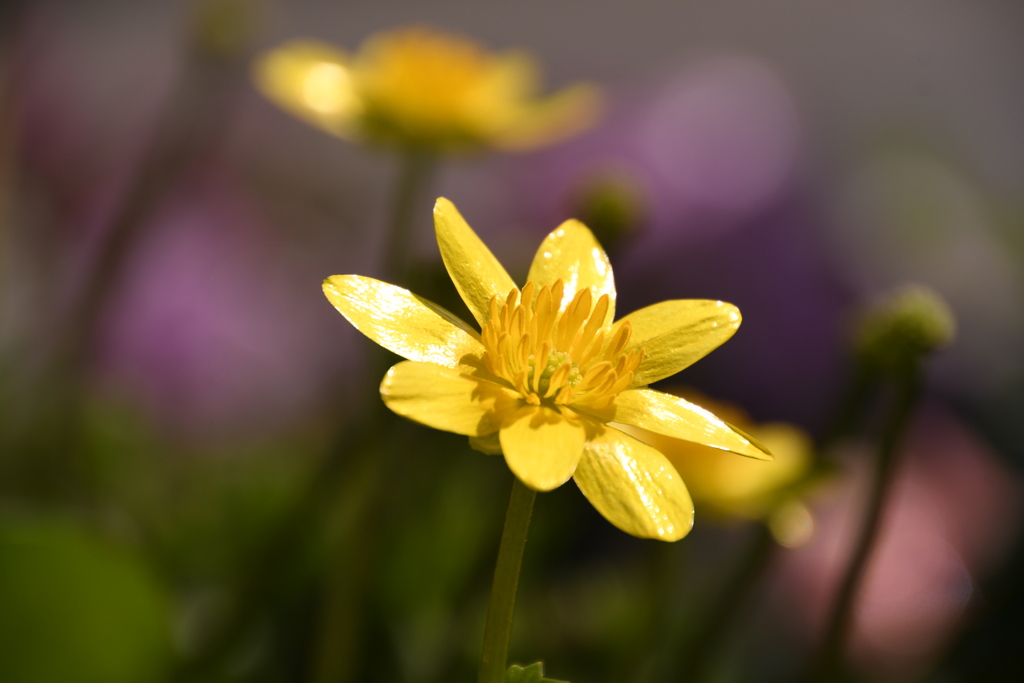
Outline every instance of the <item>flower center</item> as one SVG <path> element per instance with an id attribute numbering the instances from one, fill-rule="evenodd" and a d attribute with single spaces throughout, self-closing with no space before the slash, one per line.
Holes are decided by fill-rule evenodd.
<path id="1" fill-rule="evenodd" d="M 509 383 L 530 404 L 566 405 L 573 404 L 597 408 L 608 407 L 620 392 L 628 387 L 644 355 L 643 347 L 625 352 L 631 336 L 631 326 L 627 320 L 608 338 L 609 328 L 604 324 L 611 303 L 606 293 L 593 302 L 590 288 L 582 288 L 566 306 L 561 306 L 565 284 L 558 279 L 552 286 L 537 287 L 531 280 L 521 291 L 514 289 L 505 297 L 495 296 L 490 301 L 490 318 L 481 331 L 481 339 L 485 349 L 484 362 L 490 372 Z"/>
<path id="2" fill-rule="evenodd" d="M 412 28 L 378 36 L 363 53 L 362 69 L 364 92 L 377 108 L 387 115 L 407 123 L 409 119 L 434 125 L 457 124 L 464 113 L 467 98 L 488 78 L 486 54 L 472 41 L 419 28 Z"/>

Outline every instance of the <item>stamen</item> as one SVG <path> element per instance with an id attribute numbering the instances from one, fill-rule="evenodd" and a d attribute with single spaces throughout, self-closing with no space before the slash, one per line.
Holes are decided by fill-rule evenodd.
<path id="1" fill-rule="evenodd" d="M 527 365 L 532 351 L 531 336 L 528 334 L 520 337 L 516 351 L 516 355 L 523 366 Z"/>
<path id="2" fill-rule="evenodd" d="M 548 359 L 551 352 L 551 346 L 549 341 L 543 341 L 541 348 L 540 353 L 534 357 L 533 382 L 533 388 L 535 392 L 540 392 L 540 384 L 543 374 L 547 367 Z"/>
<path id="3" fill-rule="evenodd" d="M 513 383 L 515 388 L 524 396 L 530 392 L 527 384 L 528 368 L 524 367 L 519 370 L 516 375 Z"/>
<path id="4" fill-rule="evenodd" d="M 586 319 L 590 312 L 591 296 L 589 288 L 585 288 L 578 292 L 566 310 L 560 322 L 562 326 L 557 342 L 560 348 L 571 348 L 571 342 Z"/>
<path id="5" fill-rule="evenodd" d="M 519 371 L 519 364 L 515 362 L 514 356 L 510 353 L 510 349 L 506 349 L 501 356 L 504 362 L 505 376 L 510 377 L 514 377 Z"/>
<path id="6" fill-rule="evenodd" d="M 604 334 L 603 330 L 597 333 L 589 346 L 583 352 L 579 354 L 579 359 L 578 363 L 582 366 L 586 365 L 599 354 L 603 346 Z"/>
<path id="7" fill-rule="evenodd" d="M 628 343 L 631 336 L 631 323 L 626 319 L 621 325 L 614 335 L 610 344 L 609 353 L 618 354 L 624 350 Z"/>
<path id="8" fill-rule="evenodd" d="M 602 295 L 598 300 L 582 332 L 574 342 L 572 351 L 573 355 L 584 350 L 590 345 L 591 341 L 602 327 L 609 303 L 609 299 L 607 295 Z"/>
<path id="9" fill-rule="evenodd" d="M 534 293 L 536 288 L 534 282 L 530 280 L 523 288 L 521 292 L 521 307 L 527 309 L 532 308 Z"/>
<path id="10" fill-rule="evenodd" d="M 524 309 L 520 307 L 515 309 L 507 325 L 507 330 L 514 332 L 520 335 L 522 335 L 524 331 L 524 323 L 523 319 L 524 315 Z"/>
<path id="11" fill-rule="evenodd" d="M 615 366 L 614 372 L 617 374 L 621 374 L 625 370 L 628 358 L 624 355 L 619 356 Z"/>
<path id="12" fill-rule="evenodd" d="M 593 393 L 598 394 L 605 394 L 613 386 L 616 381 L 617 377 L 614 372 L 609 372 L 603 379 L 599 385 L 593 390 Z"/>
<path id="13" fill-rule="evenodd" d="M 580 389 L 585 389 L 594 386 L 598 382 L 605 372 L 610 371 L 612 364 L 608 361 L 603 361 L 592 366 L 585 374 L 580 384 Z"/>
<path id="14" fill-rule="evenodd" d="M 557 279 L 551 289 L 551 303 L 550 303 L 552 314 L 555 315 L 561 308 L 564 292 L 564 283 L 561 279 Z"/>
<path id="15" fill-rule="evenodd" d="M 499 318 L 499 306 L 497 297 L 493 297 L 489 303 L 489 311 L 488 309 L 489 320 L 494 320 Z"/>
<path id="16" fill-rule="evenodd" d="M 582 288 L 563 306 L 565 283 L 560 279 L 539 288 L 534 282 L 528 282 L 521 290 L 513 288 L 505 296 L 495 295 L 488 303 L 489 320 L 482 326 L 480 338 L 485 350 L 484 366 L 518 392 L 522 400 L 531 405 L 547 404 L 552 407 L 580 404 L 596 407 L 610 405 L 621 391 L 628 387 L 644 356 L 642 347 L 625 352 L 633 335 L 629 321 L 618 324 L 613 333 L 604 323 L 612 303 L 607 293 L 595 299 L 590 288 Z"/>
<path id="17" fill-rule="evenodd" d="M 549 339 L 551 328 L 554 322 L 554 313 L 552 309 L 552 292 L 549 287 L 544 286 L 538 295 L 536 304 L 534 310 L 537 322 L 537 339 Z"/>
<path id="18" fill-rule="evenodd" d="M 569 377 L 572 367 L 571 361 L 566 361 L 553 373 L 549 380 L 549 384 L 548 389 L 545 393 L 545 398 L 549 398 L 557 390 L 565 384 Z"/>
<path id="19" fill-rule="evenodd" d="M 620 376 L 617 381 L 613 384 L 608 392 L 614 396 L 620 393 L 628 387 L 632 380 L 633 374 L 632 372 L 627 372 Z"/>

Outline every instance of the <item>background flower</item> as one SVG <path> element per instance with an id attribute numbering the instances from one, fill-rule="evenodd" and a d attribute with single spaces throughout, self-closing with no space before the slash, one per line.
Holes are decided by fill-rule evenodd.
<path id="1" fill-rule="evenodd" d="M 591 126 L 598 115 L 598 92 L 593 86 L 577 85 L 543 99 L 537 98 L 537 67 L 529 56 L 519 51 L 493 55 L 468 38 L 423 27 L 413 27 L 382 32 L 367 39 L 353 57 L 327 44 L 297 40 L 270 51 L 255 67 L 255 81 L 271 100 L 311 123 L 341 137 L 411 147 L 469 149 L 483 145 L 514 149 L 537 148 Z"/>
<path id="2" fill-rule="evenodd" d="M 627 428 L 628 432 L 662 451 L 687 483 L 698 509 L 714 515 L 730 518 L 761 519 L 767 522 L 786 502 L 793 502 L 802 497 L 813 463 L 813 444 L 810 436 L 797 426 L 783 423 L 755 423 L 737 406 L 714 401 L 681 387 L 666 388 L 667 393 L 683 396 L 722 417 L 764 445 L 775 456 L 772 461 L 763 465 L 752 459 L 723 458 L 721 452 L 693 443 L 669 439 L 643 430 Z M 808 538 L 813 526 L 809 513 L 791 510 L 788 514 L 800 516 L 805 523 L 799 529 L 790 524 L 785 525 L 786 538 L 793 542 Z M 798 526 L 801 521 L 792 519 Z"/>

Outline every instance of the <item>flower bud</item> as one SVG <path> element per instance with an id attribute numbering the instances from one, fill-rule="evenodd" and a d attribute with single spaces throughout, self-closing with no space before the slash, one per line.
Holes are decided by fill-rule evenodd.
<path id="1" fill-rule="evenodd" d="M 584 181 L 574 194 L 572 204 L 573 212 L 579 220 L 589 227 L 601 243 L 611 249 L 640 231 L 646 222 L 648 200 L 645 192 L 637 178 L 629 172 L 619 169 L 602 171 Z"/>
<path id="2" fill-rule="evenodd" d="M 868 310 L 861 320 L 855 341 L 857 352 L 864 360 L 879 365 L 889 366 L 929 355 L 950 342 L 955 334 L 955 319 L 946 302 L 934 291 L 921 285 L 908 285 L 888 294 Z"/>

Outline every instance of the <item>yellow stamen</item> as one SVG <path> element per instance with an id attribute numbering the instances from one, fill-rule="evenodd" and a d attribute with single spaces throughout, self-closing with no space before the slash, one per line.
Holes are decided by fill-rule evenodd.
<path id="1" fill-rule="evenodd" d="M 611 303 L 607 293 L 595 299 L 590 288 L 581 289 L 563 306 L 565 283 L 557 279 L 553 284 L 540 286 L 530 281 L 521 290 L 513 289 L 505 296 L 495 296 L 489 303 L 489 319 L 481 331 L 481 340 L 485 349 L 485 367 L 506 382 L 529 404 L 556 406 L 581 405 L 604 407 L 612 404 L 616 395 L 629 386 L 643 356 L 642 349 L 625 352 L 633 333 L 628 322 L 621 324 L 612 335 L 606 321 Z"/>

